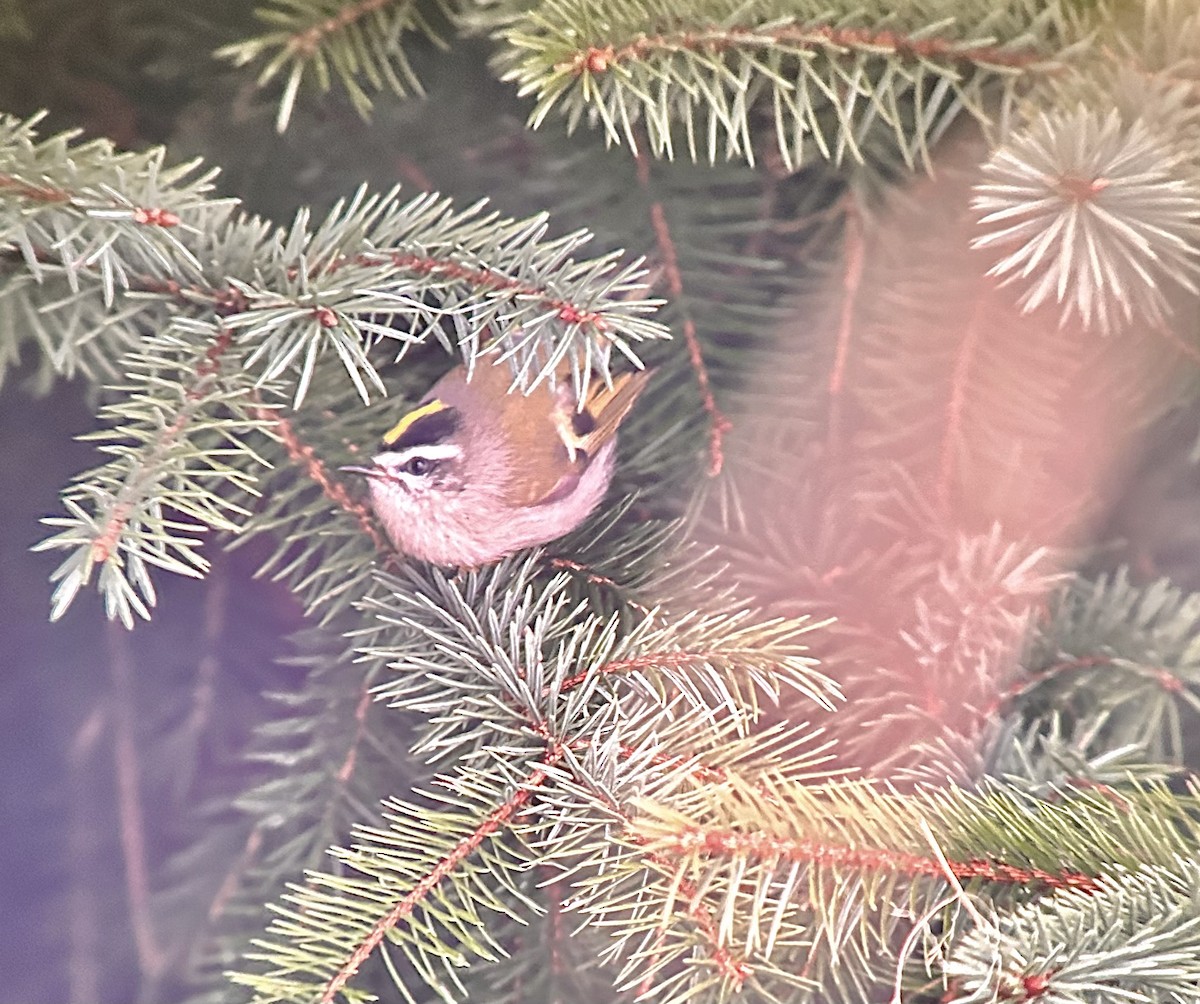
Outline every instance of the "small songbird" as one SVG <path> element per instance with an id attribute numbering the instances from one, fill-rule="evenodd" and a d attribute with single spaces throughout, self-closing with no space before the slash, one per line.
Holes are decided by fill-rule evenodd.
<path id="1" fill-rule="evenodd" d="M 649 371 L 614 376 L 611 386 L 594 378 L 581 408 L 569 379 L 560 379 L 553 390 L 543 383 L 530 393 L 508 392 L 513 378 L 509 366 L 481 359 L 468 379 L 466 367 L 458 366 L 436 383 L 421 402 L 386 432 L 372 466 L 342 468 L 368 477 L 373 508 L 398 551 L 444 566 L 479 567 L 522 549 L 551 541 L 578 527 L 602 500 L 612 477 L 617 430 L 649 380 Z"/>

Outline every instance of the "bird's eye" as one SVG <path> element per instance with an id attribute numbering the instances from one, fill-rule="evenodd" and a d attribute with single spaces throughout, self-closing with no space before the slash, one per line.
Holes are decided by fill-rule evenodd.
<path id="1" fill-rule="evenodd" d="M 412 458 L 402 466 L 402 470 L 410 474 L 417 476 L 422 476 L 430 472 L 434 467 L 436 462 L 426 457 L 418 456 Z"/>

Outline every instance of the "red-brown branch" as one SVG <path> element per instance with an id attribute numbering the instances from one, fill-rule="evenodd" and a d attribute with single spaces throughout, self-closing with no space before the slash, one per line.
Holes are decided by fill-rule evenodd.
<path id="1" fill-rule="evenodd" d="M 73 198 L 70 192 L 63 189 L 36 185 L 6 174 L 0 174 L 0 192 L 9 192 L 14 193 L 19 197 L 49 204 L 70 202 Z"/>
<path id="2" fill-rule="evenodd" d="M 100 989 L 101 925 L 108 921 L 108 910 L 102 910 L 97 893 L 96 870 L 102 866 L 98 853 L 95 821 L 101 796 L 95 783 L 96 750 L 111 725 L 111 701 L 107 708 L 95 707 L 87 714 L 72 738 L 67 753 L 69 796 L 66 801 L 67 821 L 67 861 L 70 879 L 69 891 L 64 905 L 67 948 L 66 972 L 68 980 L 68 999 L 72 1002 L 95 1002 L 101 1000 Z"/>
<path id="3" fill-rule="evenodd" d="M 203 609 L 203 645 L 197 665 L 190 710 L 179 731 L 190 747 L 198 747 L 204 732 L 210 722 L 216 701 L 216 681 L 221 668 L 219 654 L 226 621 L 229 587 L 229 576 L 224 564 L 215 561 L 207 578 Z"/>
<path id="4" fill-rule="evenodd" d="M 589 46 L 555 65 L 557 71 L 567 70 L 577 75 L 605 73 L 616 64 L 683 51 L 712 55 L 743 49 L 762 49 L 777 50 L 782 47 L 811 51 L 819 49 L 841 53 L 851 50 L 865 50 L 878 55 L 890 54 L 907 59 L 957 64 L 965 63 L 1016 69 L 1027 69 L 1042 60 L 1043 56 L 1031 48 L 1007 48 L 995 45 L 972 45 L 941 37 L 916 37 L 889 30 L 828 26 L 783 25 L 772 29 L 714 26 L 687 31 L 642 35 L 623 46 Z"/>
<path id="5" fill-rule="evenodd" d="M 234 865 L 225 876 L 211 902 L 207 914 L 209 924 L 217 921 L 236 892 L 243 876 L 257 857 L 263 845 L 263 824 L 255 824 L 249 834 L 240 855 Z"/>
<path id="6" fill-rule="evenodd" d="M 67 189 L 49 186 L 38 185 L 7 174 L 0 173 L 0 192 L 14 193 L 17 197 L 47 204 L 69 204 L 75 201 L 77 196 Z M 138 224 L 166 228 L 177 226 L 181 221 L 180 217 L 172 211 L 163 207 L 131 207 L 127 203 L 114 199 L 107 202 L 111 208 L 129 211 L 132 219 Z M 87 208 L 79 205 L 80 212 L 86 212 Z"/>
<path id="7" fill-rule="evenodd" d="M 221 358 L 232 342 L 232 332 L 222 327 L 218 336 L 206 351 L 201 363 L 197 367 L 195 377 L 184 395 L 182 406 L 172 423 L 157 434 L 150 451 L 152 457 L 159 457 L 170 448 L 190 421 L 196 405 L 206 393 L 208 382 L 219 373 Z M 108 560 L 116 550 L 121 536 L 136 506 L 127 497 L 135 492 L 147 465 L 141 465 L 132 472 L 121 493 L 109 513 L 104 528 L 90 545 L 90 557 L 93 562 L 101 564 Z"/>
<path id="8" fill-rule="evenodd" d="M 762 833 L 746 833 L 720 828 L 687 827 L 665 845 L 669 857 L 700 855 L 725 858 L 744 857 L 765 861 L 781 861 L 807 863 L 814 866 L 937 877 L 945 874 L 943 863 L 935 858 L 881 847 L 862 847 L 833 844 L 818 840 L 785 838 Z M 995 883 L 1044 886 L 1055 889 L 1075 889 L 1091 892 L 1098 888 L 1098 879 L 1086 873 L 1067 869 L 1057 872 L 973 857 L 964 861 L 948 861 L 951 873 L 960 880 L 976 878 Z"/>
<path id="9" fill-rule="evenodd" d="M 981 301 L 977 301 L 968 320 L 956 357 L 951 381 L 950 392 L 945 411 L 945 427 L 939 455 L 939 471 L 934 497 L 944 511 L 949 508 L 954 482 L 955 460 L 962 442 L 964 417 L 968 399 L 968 379 L 979 339 Z"/>
<path id="10" fill-rule="evenodd" d="M 565 323 L 592 327 L 601 332 L 608 331 L 608 324 L 601 312 L 587 310 L 570 301 L 552 296 L 543 288 L 486 268 L 472 268 L 452 259 L 401 251 L 378 253 L 361 253 L 348 260 L 370 267 L 390 264 L 402 270 L 421 275 L 435 276 L 463 282 L 480 290 L 506 290 L 523 297 L 535 298 L 545 307 L 551 310 Z M 326 267 L 330 271 L 335 271 L 347 264 L 347 259 L 330 262 Z"/>
<path id="11" fill-rule="evenodd" d="M 377 922 L 343 965 L 327 983 L 320 998 L 321 1004 L 329 1004 L 382 942 L 388 932 L 405 918 L 449 875 L 478 850 L 487 838 L 507 825 L 518 812 L 523 809 L 548 776 L 548 769 L 556 764 L 564 754 L 563 746 L 555 744 L 547 750 L 544 766 L 534 769 L 509 798 L 486 816 L 482 822 L 462 840 L 384 916 Z"/>
<path id="12" fill-rule="evenodd" d="M 218 919 L 225 906 L 235 893 L 243 875 L 256 858 L 263 846 L 263 828 L 259 823 L 251 831 L 242 852 L 234 866 L 226 875 L 209 907 L 208 918 L 210 923 Z M 367 733 L 366 723 L 371 697 L 369 686 L 365 682 L 355 711 L 356 729 L 342 763 L 335 776 L 339 786 L 343 789 L 349 784 L 357 765 L 357 753 Z"/>
<path id="13" fill-rule="evenodd" d="M 700 388 L 702 403 L 710 421 L 708 474 L 713 477 L 719 474 L 723 466 L 723 437 L 731 427 L 731 423 L 718 407 L 711 388 L 708 370 L 701 350 L 694 320 L 683 302 L 683 281 L 676 248 L 662 203 L 652 198 L 649 206 L 652 225 L 668 288 L 682 314 L 682 329 L 691 364 Z M 638 181 L 646 193 L 650 192 L 650 162 L 644 148 L 635 153 Z"/>
<path id="14" fill-rule="evenodd" d="M 752 971 L 744 959 L 734 954 L 722 945 L 718 929 L 711 912 L 705 904 L 696 886 L 688 879 L 681 877 L 676 885 L 680 896 L 687 901 L 686 914 L 696 925 L 701 935 L 712 947 L 710 958 L 724 977 L 730 981 L 735 989 L 739 990 Z M 677 871 L 676 863 L 659 852 L 648 851 L 647 856 L 650 862 L 667 874 Z M 639 987 L 639 998 L 652 988 L 652 977 L 648 974 Z M 665 940 L 666 926 L 659 927 L 656 947 Z M 646 844 L 645 839 L 633 834 L 629 834 L 636 844 Z M 627 826 L 631 821 L 626 817 Z"/>
<path id="15" fill-rule="evenodd" d="M 274 411 L 260 405 L 256 410 L 256 415 L 262 420 L 274 424 L 289 456 L 305 475 L 319 486 L 326 497 L 357 520 L 362 530 L 371 540 L 377 551 L 383 555 L 393 555 L 393 549 L 380 532 L 368 508 L 362 503 L 352 498 L 342 484 L 331 476 L 325 464 L 317 455 L 315 448 L 300 438 L 290 420 Z"/>
<path id="16" fill-rule="evenodd" d="M 435 186 L 425 171 L 411 158 L 403 154 L 398 154 L 395 161 L 397 172 L 402 179 L 424 192 L 431 192 L 435 190 Z"/>
<path id="17" fill-rule="evenodd" d="M 605 334 L 611 327 L 601 311 L 587 309 L 569 300 L 551 295 L 543 286 L 523 281 L 483 267 L 470 267 L 453 259 L 396 250 L 388 252 L 365 252 L 350 256 L 341 256 L 310 268 L 308 275 L 333 274 L 351 264 L 366 267 L 393 267 L 421 276 L 433 276 L 460 282 L 482 291 L 509 291 L 520 297 L 535 300 L 565 324 L 576 324 Z M 129 290 L 169 296 L 185 306 L 207 306 L 220 316 L 246 312 L 253 306 L 246 295 L 233 286 L 213 287 L 180 284 L 176 280 L 134 275 L 126 280 Z M 331 326 L 329 308 L 319 305 L 312 306 L 313 316 L 324 326 Z M 44 250 L 34 250 L 38 261 L 62 265 L 60 258 Z M 10 247 L 0 247 L 0 256 L 20 260 L 20 251 Z M 163 221 L 159 225 L 167 226 L 165 209 L 144 211 Z"/>
<path id="18" fill-rule="evenodd" d="M 367 731 L 366 727 L 367 715 L 371 702 L 371 694 L 369 685 L 364 681 L 360 698 L 355 710 L 355 717 L 356 725 L 355 732 L 343 762 L 336 775 L 338 781 L 343 787 L 348 784 L 353 775 L 357 760 L 357 751 Z"/>
<path id="19" fill-rule="evenodd" d="M 843 389 L 858 295 L 864 266 L 865 254 L 861 217 L 852 199 L 847 198 L 846 203 L 844 265 L 842 281 L 843 292 L 834 359 L 828 386 L 830 396 L 827 440 L 831 449 L 837 444 L 842 432 Z"/>
<path id="20" fill-rule="evenodd" d="M 315 54 L 324 39 L 375 12 L 397 2 L 397 0 L 360 0 L 360 2 L 348 5 L 340 9 L 338 13 L 292 36 L 287 43 L 287 50 L 305 57 L 310 57 Z"/>
<path id="21" fill-rule="evenodd" d="M 606 675 L 657 667 L 678 667 L 713 658 L 716 653 L 708 652 L 680 652 L 657 652 L 622 660 L 616 660 L 601 665 L 595 673 Z M 591 671 L 584 671 L 566 679 L 559 689 L 559 693 L 565 693 L 583 684 L 591 676 Z"/>
<path id="22" fill-rule="evenodd" d="M 1043 683 L 1068 672 L 1074 672 L 1114 664 L 1120 658 L 1115 656 L 1095 654 L 1062 661 L 1021 679 L 1014 687 L 1000 696 L 993 707 L 985 709 L 985 714 L 990 715 L 1008 706 Z M 1185 685 L 1178 675 L 1166 667 L 1156 666 L 1143 666 L 1139 664 L 1134 667 L 1144 678 L 1151 679 L 1167 693 L 1179 693 L 1185 690 Z"/>
<path id="23" fill-rule="evenodd" d="M 553 569 L 569 571 L 580 576 L 591 584 L 619 592 L 621 587 L 612 579 L 596 572 L 587 566 L 569 559 L 555 556 L 548 561 Z M 627 605 L 646 616 L 650 615 L 650 609 L 642 603 L 625 597 Z"/>

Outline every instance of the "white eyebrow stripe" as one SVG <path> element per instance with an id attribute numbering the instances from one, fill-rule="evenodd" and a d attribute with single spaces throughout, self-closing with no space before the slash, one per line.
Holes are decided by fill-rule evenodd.
<path id="1" fill-rule="evenodd" d="M 462 448 L 454 444 L 431 444 L 417 445 L 398 451 L 387 451 L 374 458 L 378 463 L 385 460 L 390 464 L 401 466 L 416 457 L 420 457 L 431 460 L 439 460 L 456 459 L 462 455 Z"/>

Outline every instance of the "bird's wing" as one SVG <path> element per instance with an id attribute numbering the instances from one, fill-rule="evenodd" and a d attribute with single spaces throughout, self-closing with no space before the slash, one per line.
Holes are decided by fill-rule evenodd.
<path id="1" fill-rule="evenodd" d="M 543 385 L 527 396 L 516 393 L 504 397 L 505 419 L 514 453 L 514 462 L 524 474 L 514 480 L 506 493 L 508 503 L 519 506 L 532 506 L 556 501 L 568 496 L 591 461 L 616 433 L 620 424 L 629 412 L 650 376 L 648 372 L 619 374 L 610 385 L 598 380 L 591 381 L 584 409 L 576 409 L 569 380 L 561 380 L 553 391 Z"/>
<path id="2" fill-rule="evenodd" d="M 652 375 L 652 371 L 643 370 L 620 374 L 609 384 L 596 380 L 590 384 L 586 404 L 582 412 L 590 417 L 590 429 L 576 438 L 575 447 L 594 457 L 606 442 L 612 439 L 622 422 L 634 405 Z"/>

